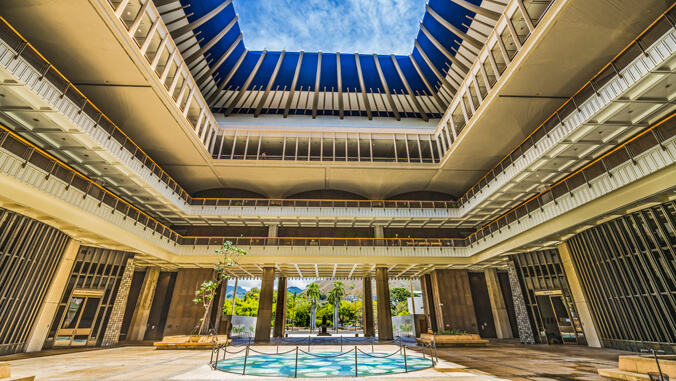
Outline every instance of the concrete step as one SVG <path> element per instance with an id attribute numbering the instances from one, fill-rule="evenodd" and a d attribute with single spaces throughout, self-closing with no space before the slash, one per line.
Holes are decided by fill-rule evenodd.
<path id="1" fill-rule="evenodd" d="M 604 377 L 609 378 L 616 380 L 631 381 L 649 381 L 650 378 L 647 374 L 625 371 L 617 369 L 598 369 L 598 374 Z"/>
<path id="2" fill-rule="evenodd" d="M 5 381 L 33 381 L 36 376 L 11 376 L 11 366 L 9 362 L 0 362 L 0 380 Z"/>

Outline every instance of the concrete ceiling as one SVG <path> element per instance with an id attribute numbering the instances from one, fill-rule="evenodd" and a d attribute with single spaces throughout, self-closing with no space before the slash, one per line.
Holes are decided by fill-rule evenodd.
<path id="1" fill-rule="evenodd" d="M 552 113 L 568 98 L 663 12 L 671 0 L 557 0 L 532 37 L 505 72 L 490 96 L 482 105 L 447 158 L 442 168 L 434 165 L 403 165 L 399 163 L 359 164 L 243 162 L 236 161 L 214 164 L 200 143 L 189 133 L 166 92 L 126 33 L 121 33 L 122 24 L 112 17 L 112 8 L 104 0 L 59 0 L 5 0 L 0 3 L 0 13 L 108 116 L 189 192 L 222 187 L 247 189 L 272 197 L 281 197 L 303 191 L 327 188 L 351 191 L 377 200 L 407 191 L 432 190 L 460 196 Z M 279 118 L 280 129 L 284 129 L 284 119 Z"/>

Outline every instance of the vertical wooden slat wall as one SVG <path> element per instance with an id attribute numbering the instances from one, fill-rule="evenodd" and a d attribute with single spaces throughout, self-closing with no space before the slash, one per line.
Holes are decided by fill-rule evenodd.
<path id="1" fill-rule="evenodd" d="M 0 207 L 0 355 L 22 352 L 31 332 L 41 305 L 65 250 L 69 237 L 56 229 L 30 218 Z"/>

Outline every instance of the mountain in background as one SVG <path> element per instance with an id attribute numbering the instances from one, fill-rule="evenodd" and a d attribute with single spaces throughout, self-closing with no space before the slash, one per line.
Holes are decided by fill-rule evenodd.
<path id="1" fill-rule="evenodd" d="M 303 292 L 305 290 L 295 286 L 292 286 L 287 288 L 287 293 L 291 293 L 292 294 L 297 293 L 299 294 Z"/>
<path id="2" fill-rule="evenodd" d="M 228 285 L 227 287 L 226 294 L 226 298 L 231 298 L 233 294 L 234 289 L 234 285 Z M 237 288 L 237 296 L 241 298 L 241 297 L 245 297 L 244 296 L 247 291 L 243 288 L 238 285 Z"/>

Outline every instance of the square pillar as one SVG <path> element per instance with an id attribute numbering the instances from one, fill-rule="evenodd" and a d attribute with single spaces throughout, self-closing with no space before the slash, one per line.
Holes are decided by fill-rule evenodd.
<path id="1" fill-rule="evenodd" d="M 534 336 L 527 309 L 516 270 L 513 260 L 508 260 L 508 272 L 516 316 L 519 335 L 522 344 L 535 344 Z"/>
<path id="2" fill-rule="evenodd" d="M 431 284 L 431 279 L 429 274 L 425 274 L 420 278 L 422 294 L 423 303 L 423 307 L 426 319 L 427 325 L 428 330 L 436 331 L 437 326 L 436 311 L 434 307 L 434 301 Z"/>
<path id="3" fill-rule="evenodd" d="M 81 243 L 73 239 L 70 239 L 64 251 L 63 256 L 55 273 L 44 300 L 39 311 L 40 311 L 33 330 L 29 338 L 26 348 L 26 352 L 40 352 L 47 337 L 62 295 L 70 278 L 72 269 L 80 247 Z"/>
<path id="4" fill-rule="evenodd" d="M 557 246 L 559 255 L 563 266 L 569 290 L 577 311 L 579 315 L 580 321 L 588 346 L 593 347 L 602 347 L 602 343 L 595 325 L 586 295 L 583 290 L 579 276 L 573 262 L 567 241 Z"/>
<path id="5" fill-rule="evenodd" d="M 260 342 L 269 342 L 270 340 L 273 296 L 274 290 L 274 283 L 275 267 L 264 267 L 263 272 L 259 302 L 259 307 L 257 317 L 255 336 L 255 341 Z"/>
<path id="6" fill-rule="evenodd" d="M 468 333 L 479 334 L 467 270 L 461 270 L 441 269 L 430 272 L 430 281 L 437 324 L 436 331 L 442 331 L 452 329 L 458 329 L 467 331 Z"/>
<path id="7" fill-rule="evenodd" d="M 385 244 L 384 239 L 383 241 L 384 235 L 384 226 L 382 225 L 374 225 L 374 238 L 376 238 L 375 242 L 376 246 L 384 246 Z"/>
<path id="8" fill-rule="evenodd" d="M 501 287 L 497 273 L 497 269 L 493 268 L 486 268 L 484 270 L 490 302 L 493 317 L 497 336 L 498 339 L 508 339 L 513 338 L 511 326 Z"/>
<path id="9" fill-rule="evenodd" d="M 284 337 L 285 333 L 286 313 L 287 280 L 287 277 L 278 277 L 277 296 L 277 300 L 276 304 L 273 337 Z"/>
<path id="10" fill-rule="evenodd" d="M 377 308 L 378 314 L 377 318 L 378 324 L 378 340 L 393 340 L 393 331 L 391 313 L 388 278 L 388 271 L 387 267 L 376 267 L 376 281 L 377 303 Z"/>
<path id="11" fill-rule="evenodd" d="M 370 277 L 364 277 L 363 280 L 363 328 L 365 337 L 375 337 L 374 317 L 373 310 L 372 280 Z"/>
<path id="12" fill-rule="evenodd" d="M 104 335 L 101 346 L 104 347 L 112 347 L 118 344 L 123 319 L 126 307 L 129 291 L 135 268 L 135 261 L 133 257 L 127 259 L 122 279 L 118 287 L 116 296 Z"/>
<path id="13" fill-rule="evenodd" d="M 143 341 L 145 334 L 150 313 L 160 272 L 160 267 L 151 267 L 146 270 L 142 287 L 139 294 L 138 298 L 132 317 L 127 337 L 128 341 Z"/>

